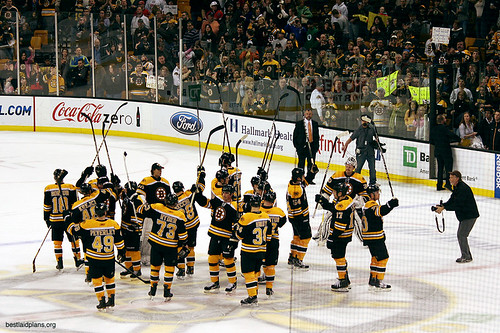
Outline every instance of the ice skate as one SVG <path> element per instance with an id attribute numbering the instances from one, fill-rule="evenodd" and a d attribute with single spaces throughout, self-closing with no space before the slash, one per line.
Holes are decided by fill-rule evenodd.
<path id="1" fill-rule="evenodd" d="M 233 294 L 236 291 L 237 287 L 237 282 L 233 283 L 229 283 L 227 287 L 225 288 L 225 292 L 229 295 Z"/>
<path id="2" fill-rule="evenodd" d="M 250 296 L 240 301 L 241 306 L 249 307 L 252 306 L 258 306 L 258 303 L 257 296 Z"/>
<path id="3" fill-rule="evenodd" d="M 214 282 L 213 282 L 208 285 L 204 287 L 204 292 L 207 293 L 219 293 L 220 286 L 218 281 Z"/>
<path id="4" fill-rule="evenodd" d="M 386 284 L 377 278 L 371 277 L 370 276 L 369 285 L 369 289 L 373 291 L 390 291 L 391 289 L 391 285 L 387 284 Z"/>

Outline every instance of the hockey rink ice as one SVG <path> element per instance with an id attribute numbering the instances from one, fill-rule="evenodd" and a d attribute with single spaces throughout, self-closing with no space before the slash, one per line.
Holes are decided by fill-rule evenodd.
<path id="1" fill-rule="evenodd" d="M 172 287 L 173 299 L 163 303 L 161 283 L 157 298 L 151 301 L 147 295 L 149 288 L 145 283 L 118 278 L 122 267 L 116 266 L 116 305 L 113 312 L 100 312 L 96 310 L 97 299 L 92 288 L 84 283 L 84 270 L 76 271 L 69 244 L 65 238 L 63 245 L 64 270 L 60 273 L 56 269 L 52 243 L 49 235 L 36 261 L 37 272 L 32 274 L 32 261 L 47 231 L 43 216 L 43 190 L 46 185 L 53 182 L 53 169 L 63 168 L 69 171 L 64 181 L 74 184 L 85 167 L 90 165 L 95 155 L 94 143 L 91 135 L 57 133 L 1 132 L 0 175 L 0 331 L 63 332 L 204 332 L 213 329 L 219 332 L 413 332 L 500 332 L 500 200 L 476 196 L 480 217 L 468 238 L 474 262 L 459 265 L 454 261 L 460 254 L 456 237 L 457 221 L 453 212 L 445 212 L 446 232 L 438 233 L 430 206 L 449 198 L 450 191 L 435 192 L 435 187 L 393 182 L 394 191 L 401 205 L 384 218 L 384 223 L 390 257 L 384 282 L 392 285 L 392 292 L 373 292 L 368 290 L 370 254 L 355 237 L 348 246 L 346 256 L 352 288 L 348 293 L 333 293 L 329 288 L 337 276 L 335 264 L 327 248 L 311 241 L 304 262 L 312 267 L 306 272 L 287 269 L 287 261 L 292 230 L 288 222 L 280 231 L 280 261 L 277 265 L 273 299 L 266 299 L 264 285 L 259 286 L 259 307 L 243 308 L 239 301 L 247 296 L 237 259 L 238 289 L 234 295 L 226 295 L 223 290 L 228 283 L 223 267 L 220 274 L 221 290 L 220 294 L 203 294 L 203 288 L 209 281 L 207 256 L 210 210 L 198 207 L 201 223 L 198 232 L 195 275 L 182 281 L 175 278 Z M 180 179 L 188 189 L 195 180 L 196 167 L 199 162 L 198 148 L 154 141 L 108 136 L 107 141 L 113 168 L 124 184 L 127 180 L 124 164 L 124 151 L 131 180 L 138 182 L 149 175 L 152 163 L 157 162 L 164 166 L 163 175 L 170 183 Z M 285 192 L 293 165 L 272 161 L 269 180 L 278 196 L 278 204 L 286 213 Z M 243 171 L 242 191 L 250 189 L 250 178 L 255 175 L 261 159 L 239 155 L 239 168 Z M 208 181 L 214 177 L 220 152 L 209 149 L 205 163 Z M 318 193 L 324 172 L 321 168 L 315 185 L 307 188 L 311 216 L 314 209 L 314 194 Z M 378 179 L 382 187 L 381 204 L 391 198 L 386 179 Z M 311 223 L 314 234 L 322 219 L 323 211 L 319 209 Z M 100 158 L 110 171 L 108 159 L 103 148 Z M 142 268 L 143 276 L 149 277 L 149 268 Z M 30 329 L 21 325 L 37 325 Z"/>

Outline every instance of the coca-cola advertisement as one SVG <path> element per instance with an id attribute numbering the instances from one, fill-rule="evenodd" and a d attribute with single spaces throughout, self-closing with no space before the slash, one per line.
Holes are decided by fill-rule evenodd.
<path id="1" fill-rule="evenodd" d="M 52 112 L 52 119 L 57 122 L 61 121 L 78 122 L 88 122 L 88 118 L 87 118 L 81 114 L 83 113 L 89 116 L 93 123 L 100 123 L 103 118 L 102 110 L 104 107 L 104 105 L 100 103 L 82 103 L 79 101 L 75 101 L 75 103 L 69 103 L 62 101 L 55 106 Z"/>

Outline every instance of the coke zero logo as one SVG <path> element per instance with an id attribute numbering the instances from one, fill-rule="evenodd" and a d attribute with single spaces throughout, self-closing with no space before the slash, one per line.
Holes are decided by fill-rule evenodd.
<path id="1" fill-rule="evenodd" d="M 89 121 L 81 114 L 84 113 L 89 116 L 93 123 L 99 123 L 102 117 L 101 110 L 104 106 L 103 104 L 86 103 L 82 106 L 66 106 L 65 102 L 60 102 L 54 109 L 52 113 L 52 117 L 54 121 L 70 121 L 85 122 Z"/>

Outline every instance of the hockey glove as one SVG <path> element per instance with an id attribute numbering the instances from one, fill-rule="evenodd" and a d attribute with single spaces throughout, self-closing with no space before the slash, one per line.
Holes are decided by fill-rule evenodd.
<path id="1" fill-rule="evenodd" d="M 64 178 L 68 173 L 68 171 L 63 169 L 56 177 L 56 183 L 60 184 L 62 183 Z"/>
<path id="2" fill-rule="evenodd" d="M 206 175 L 205 168 L 202 166 L 198 166 L 197 169 L 197 173 L 199 181 L 200 182 L 204 182 Z"/>
<path id="3" fill-rule="evenodd" d="M 190 251 L 189 247 L 185 245 L 186 246 L 183 246 L 181 250 L 178 252 L 178 256 L 177 261 L 180 262 L 184 262 L 184 261 L 187 257 L 189 255 Z"/>
<path id="4" fill-rule="evenodd" d="M 230 240 L 227 245 L 225 249 L 223 251 L 223 257 L 226 258 L 230 258 L 234 256 L 234 251 L 236 248 L 238 244 L 238 242 L 236 241 Z"/>
<path id="5" fill-rule="evenodd" d="M 399 200 L 396 198 L 392 198 L 394 199 L 389 200 L 387 204 L 388 207 L 390 208 L 394 208 L 399 206 Z"/>
<path id="6" fill-rule="evenodd" d="M 112 184 L 116 187 L 118 187 L 120 183 L 120 180 L 118 176 L 112 173 L 111 174 L 111 180 Z"/>
<path id="7" fill-rule="evenodd" d="M 72 221 L 72 211 L 70 210 L 64 210 L 63 213 L 63 217 L 65 221 L 69 223 L 70 222 Z"/>
<path id="8" fill-rule="evenodd" d="M 319 169 L 317 165 L 315 164 L 314 163 L 310 169 L 310 172 L 314 174 L 317 174 L 319 171 Z"/>
<path id="9" fill-rule="evenodd" d="M 257 175 L 259 176 L 262 182 L 264 182 L 268 179 L 268 175 L 266 171 L 261 167 L 258 167 Z"/>
<path id="10" fill-rule="evenodd" d="M 88 167 L 86 167 L 84 171 L 82 173 L 82 177 L 86 177 L 86 178 L 93 174 L 94 168 L 91 166 Z"/>
<path id="11" fill-rule="evenodd" d="M 125 262 L 126 260 L 126 250 L 124 249 L 120 250 L 118 250 L 117 261 L 121 263 Z"/>

